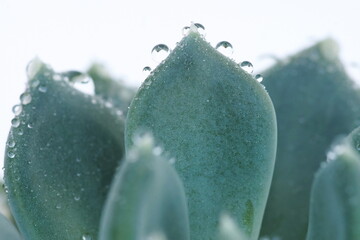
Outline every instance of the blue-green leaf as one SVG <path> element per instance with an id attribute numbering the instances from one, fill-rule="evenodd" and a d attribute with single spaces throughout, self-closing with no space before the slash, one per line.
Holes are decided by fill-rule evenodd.
<path id="1" fill-rule="evenodd" d="M 126 159 L 119 170 L 112 185 L 102 216 L 100 235 L 99 240 L 139 240 L 148 239 L 189 240 L 189 227 L 186 202 L 184 191 L 182 184 L 174 169 L 167 160 L 159 155 L 160 151 L 159 147 L 154 148 L 153 140 L 150 135 L 146 135 L 138 139 L 136 144 L 128 153 Z"/>
<path id="2" fill-rule="evenodd" d="M 25 239 L 50 239 L 55 240 L 80 239 L 84 236 L 97 236 L 102 208 L 115 170 L 123 155 L 123 129 L 124 121 L 120 118 L 100 100 L 84 94 L 71 87 L 67 82 L 38 60 L 34 60 L 28 67 L 28 74 L 30 78 L 26 92 L 21 97 L 22 104 L 19 108 L 18 116 L 13 119 L 6 150 L 5 167 L 5 183 L 8 190 L 8 196 L 11 209 L 20 231 Z"/>
<path id="3" fill-rule="evenodd" d="M 279 139 L 274 175 L 261 231 L 263 236 L 278 237 L 282 239 L 305 240 L 307 230 L 310 192 L 315 173 L 319 169 L 321 162 L 325 160 L 326 152 L 334 140 L 340 135 L 347 134 L 360 124 L 360 91 L 346 73 L 338 55 L 338 46 L 333 40 L 327 39 L 279 63 L 264 73 L 264 79 L 263 83 L 266 87 L 273 102 L 277 115 Z"/>
<path id="4" fill-rule="evenodd" d="M 327 240 L 331 239 L 342 240 L 355 240 L 360 239 L 360 156 L 348 142 L 338 145 L 332 150 L 331 155 L 332 160 L 324 165 L 317 173 L 312 188 L 310 206 L 310 214 L 307 240 Z"/>
<path id="5" fill-rule="evenodd" d="M 230 59 L 224 56 L 211 46 L 196 31 L 191 31 L 177 46 L 163 63 L 159 65 L 145 81 L 131 103 L 126 124 L 126 146 L 128 150 L 133 145 L 132 138 L 137 131 L 145 129 L 152 132 L 157 142 L 161 143 L 166 151 L 170 152 L 177 160 L 174 165 L 184 185 L 188 202 L 191 233 L 192 239 L 215 239 L 219 216 L 222 211 L 230 212 L 241 229 L 252 239 L 257 239 L 272 177 L 277 137 L 275 114 L 270 98 L 262 85 Z"/>

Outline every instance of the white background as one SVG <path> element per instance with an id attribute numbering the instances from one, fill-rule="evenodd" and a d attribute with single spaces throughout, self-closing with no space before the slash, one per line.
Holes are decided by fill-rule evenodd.
<path id="1" fill-rule="evenodd" d="M 274 55 L 281 58 L 292 54 L 303 48 L 327 37 L 332 37 L 340 44 L 342 60 L 355 80 L 360 80 L 359 64 L 360 60 L 360 8 L 356 0 L 327 1 L 305 0 L 300 1 L 272 0 L 265 1 L 256 0 L 238 1 L 224 0 L 216 2 L 191 0 L 171 1 L 160 0 L 146 1 L 131 0 L 125 1 L 117 0 L 63 0 L 59 1 L 43 0 L 0 0 L 0 157 L 1 166 L 7 136 L 13 115 L 11 109 L 13 105 L 19 102 L 19 96 L 25 87 L 26 79 L 25 69 L 28 62 L 36 56 L 52 66 L 55 70 L 62 71 L 73 69 L 84 70 L 95 60 L 105 64 L 112 74 L 135 86 L 139 85 L 144 78 L 142 68 L 147 65 L 156 66 L 150 55 L 151 48 L 160 42 L 172 47 L 182 38 L 181 29 L 192 21 L 201 23 L 206 27 L 206 39 L 214 45 L 218 42 L 224 40 L 231 42 L 234 47 L 233 57 L 236 61 L 249 60 L 254 64 L 256 74 L 269 64 L 261 57 L 265 55 Z"/>

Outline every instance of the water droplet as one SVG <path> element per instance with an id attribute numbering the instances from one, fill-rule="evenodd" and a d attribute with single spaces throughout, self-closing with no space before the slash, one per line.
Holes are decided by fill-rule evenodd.
<path id="1" fill-rule="evenodd" d="M 36 58 L 29 62 L 26 69 L 27 76 L 29 80 L 33 79 L 37 73 L 38 73 L 41 68 L 42 64 L 41 60 L 38 58 Z"/>
<path id="2" fill-rule="evenodd" d="M 359 152 L 360 150 L 360 143 L 357 143 L 356 148 Z"/>
<path id="3" fill-rule="evenodd" d="M 20 120 L 17 118 L 13 118 L 11 121 L 12 127 L 13 127 L 17 128 L 20 124 Z"/>
<path id="4" fill-rule="evenodd" d="M 157 156 L 161 155 L 161 154 L 163 151 L 164 150 L 160 147 L 155 147 L 153 150 L 153 154 Z"/>
<path id="5" fill-rule="evenodd" d="M 33 129 L 33 126 L 30 122 L 29 124 L 28 122 L 27 127 L 31 129 L 32 127 Z"/>
<path id="6" fill-rule="evenodd" d="M 10 148 L 14 148 L 16 144 L 15 141 L 11 140 L 10 139 L 7 143 L 7 146 Z"/>
<path id="7" fill-rule="evenodd" d="M 24 133 L 22 129 L 18 129 L 17 135 L 18 134 L 19 135 L 23 135 L 23 133 Z"/>
<path id="8" fill-rule="evenodd" d="M 251 62 L 247 61 L 243 61 L 242 63 L 241 61 L 240 67 L 245 71 L 248 73 L 252 73 L 253 71 L 253 66 Z"/>
<path id="9" fill-rule="evenodd" d="M 10 150 L 7 154 L 8 157 L 12 159 L 15 157 L 15 153 L 11 151 Z"/>
<path id="10" fill-rule="evenodd" d="M 205 28 L 202 24 L 198 23 L 194 23 L 195 27 L 196 26 L 199 33 L 200 34 L 204 36 L 205 36 Z"/>
<path id="11" fill-rule="evenodd" d="M 61 205 L 59 204 L 57 204 L 56 207 L 56 209 L 61 209 Z"/>
<path id="12" fill-rule="evenodd" d="M 43 93 L 47 92 L 47 87 L 44 85 L 40 85 L 38 89 L 39 91 Z"/>
<path id="13" fill-rule="evenodd" d="M 258 82 L 262 82 L 263 80 L 263 76 L 260 74 L 256 74 L 255 78 Z"/>
<path id="14" fill-rule="evenodd" d="M 79 177 L 81 176 L 81 173 L 76 173 L 76 176 Z"/>
<path id="15" fill-rule="evenodd" d="M 36 88 L 40 83 L 38 80 L 34 80 L 31 84 L 32 89 L 33 88 Z"/>
<path id="16" fill-rule="evenodd" d="M 73 87 L 78 90 L 84 93 L 91 95 L 93 95 L 95 91 L 95 86 L 93 82 L 93 80 L 89 75 L 80 73 L 82 74 L 72 77 L 70 81 L 71 81 Z"/>
<path id="17" fill-rule="evenodd" d="M 92 238 L 89 234 L 86 234 L 82 235 L 82 236 L 81 240 L 92 240 Z"/>
<path id="18" fill-rule="evenodd" d="M 16 105 L 14 105 L 12 109 L 12 112 L 17 116 L 21 114 L 22 110 L 22 105 L 18 104 Z"/>
<path id="19" fill-rule="evenodd" d="M 79 201 L 80 200 L 80 196 L 75 196 L 74 199 L 75 201 Z"/>
<path id="20" fill-rule="evenodd" d="M 57 74 L 54 74 L 52 78 L 53 78 L 54 81 L 60 81 L 62 79 L 61 75 Z"/>
<path id="21" fill-rule="evenodd" d="M 183 36 L 187 36 L 191 30 L 195 31 L 195 29 L 197 30 L 200 35 L 205 36 L 205 28 L 202 24 L 198 23 L 194 23 L 193 22 L 192 27 L 188 26 L 183 27 L 182 32 Z"/>
<path id="22" fill-rule="evenodd" d="M 151 52 L 153 60 L 157 62 L 158 63 L 162 62 L 169 54 L 170 50 L 167 45 L 163 44 L 158 44 L 153 48 Z"/>
<path id="23" fill-rule="evenodd" d="M 144 74 L 148 75 L 151 71 L 152 70 L 151 67 L 147 66 L 145 67 L 144 67 L 142 71 L 143 71 Z"/>
<path id="24" fill-rule="evenodd" d="M 32 100 L 32 98 L 30 94 L 31 93 L 25 92 L 24 93 L 20 95 L 20 100 L 23 105 L 29 104 Z"/>
<path id="25" fill-rule="evenodd" d="M 76 162 L 79 163 L 81 162 L 81 158 L 76 158 Z"/>
<path id="26" fill-rule="evenodd" d="M 187 36 L 188 35 L 190 31 L 190 27 L 189 26 L 185 26 L 184 28 L 183 26 L 182 32 L 183 36 Z"/>
<path id="27" fill-rule="evenodd" d="M 233 48 L 231 44 L 232 43 L 230 43 L 226 41 L 222 41 L 218 43 L 215 48 L 221 53 L 226 56 L 229 57 L 231 56 L 233 52 Z"/>

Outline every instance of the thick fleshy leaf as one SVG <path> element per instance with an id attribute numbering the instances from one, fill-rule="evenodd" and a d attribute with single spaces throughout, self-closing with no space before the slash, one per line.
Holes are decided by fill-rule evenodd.
<path id="1" fill-rule="evenodd" d="M 144 137 L 138 138 L 136 144 L 128 153 L 126 159 L 119 170 L 112 185 L 102 216 L 100 235 L 99 240 L 140 240 L 147 239 L 189 240 L 189 226 L 186 202 L 184 190 L 181 182 L 175 171 L 168 161 L 159 155 L 161 151 L 159 147 L 154 148 L 153 139 L 150 135 L 145 135 Z"/>
<path id="2" fill-rule="evenodd" d="M 274 110 L 270 99 L 263 87 L 252 76 L 241 69 L 237 64 L 214 49 L 194 30 L 182 40 L 163 63 L 159 65 L 145 81 L 131 103 L 126 125 L 126 145 L 127 149 L 133 145 L 132 138 L 138 130 L 152 131 L 157 142 L 161 143 L 165 150 L 171 153 L 177 160 L 174 165 L 183 182 L 188 200 L 191 235 L 191 239 L 215 239 L 220 212 L 225 211 L 230 212 L 243 231 L 253 239 L 257 239 L 273 172 L 276 144 L 276 123 Z"/>
<path id="3" fill-rule="evenodd" d="M 339 59 L 337 45 L 333 40 L 327 39 L 278 64 L 264 73 L 264 79 L 263 83 L 266 87 L 273 102 L 276 111 L 278 124 L 278 148 L 273 180 L 263 222 L 261 236 L 278 237 L 282 239 L 301 240 L 305 239 L 307 230 L 310 192 L 315 172 L 319 169 L 321 162 L 325 160 L 328 148 L 339 135 L 347 134 L 360 123 L 360 90 L 354 87 L 354 83 L 347 75 Z"/>
<path id="4" fill-rule="evenodd" d="M 68 83 L 38 60 L 34 60 L 28 67 L 28 74 L 30 79 L 27 90 L 21 97 L 22 105 L 17 107 L 17 116 L 13 120 L 7 143 L 5 163 L 5 183 L 8 190 L 8 196 L 11 209 L 20 231 L 25 239 L 50 239 L 54 240 L 79 239 L 83 236 L 97 237 L 102 207 L 106 197 L 115 169 L 123 155 L 123 129 L 124 121 L 103 104 L 100 100 L 84 94 L 71 87 Z"/>
<path id="5" fill-rule="evenodd" d="M 19 233 L 12 223 L 10 223 L 6 217 L 1 214 L 0 215 L 0 239 L 3 240 L 19 240 L 23 239 L 21 238 Z"/>
<path id="6" fill-rule="evenodd" d="M 350 144 L 345 143 L 335 147 L 332 154 L 334 159 L 322 167 L 316 175 L 312 188 L 310 206 L 310 214 L 307 240 L 327 240 L 331 239 L 342 240 L 353 240 L 360 239 L 360 156 Z"/>
<path id="7" fill-rule="evenodd" d="M 127 86 L 122 82 L 113 78 L 109 74 L 103 66 L 99 64 L 93 64 L 89 69 L 87 73 L 92 79 L 94 83 L 95 89 L 95 94 L 122 111 L 124 115 L 128 111 L 128 107 L 136 91 L 133 89 Z"/>

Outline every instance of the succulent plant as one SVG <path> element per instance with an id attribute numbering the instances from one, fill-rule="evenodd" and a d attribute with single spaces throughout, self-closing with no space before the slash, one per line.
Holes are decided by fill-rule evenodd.
<path id="1" fill-rule="evenodd" d="M 231 43 L 223 41 L 213 48 L 199 31 L 204 29 L 201 24 L 192 24 L 174 50 L 150 73 L 137 92 L 114 79 L 99 65 L 94 65 L 85 73 L 74 71 L 58 73 L 38 59 L 34 59 L 27 67 L 28 81 L 27 88 L 20 98 L 21 104 L 14 106 L 14 114 L 5 152 L 5 190 L 16 227 L 4 217 L 0 216 L 0 239 L 123 240 L 187 240 L 191 239 L 246 240 L 268 239 L 295 240 L 350 239 L 359 239 L 360 209 L 360 130 L 351 131 L 360 125 L 359 92 L 347 75 L 338 57 L 337 46 L 333 40 L 327 39 L 272 67 L 262 75 L 253 76 L 247 69 L 252 67 L 250 62 L 237 63 L 217 50 L 231 48 Z M 87 75 L 93 78 L 95 94 L 85 94 L 73 86 Z M 169 49 L 164 45 L 157 45 L 155 52 Z M 338 135 L 350 135 L 334 143 Z"/>

